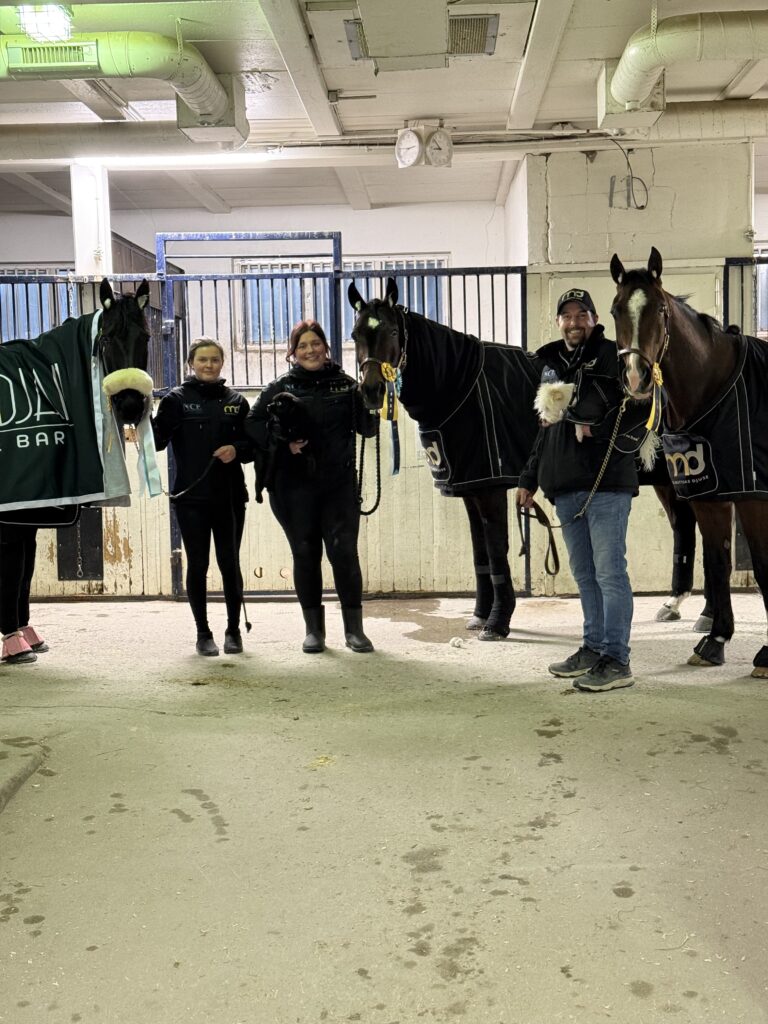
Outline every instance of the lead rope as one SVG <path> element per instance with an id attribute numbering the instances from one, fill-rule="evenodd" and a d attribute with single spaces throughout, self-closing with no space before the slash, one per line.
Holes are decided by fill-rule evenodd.
<path id="1" fill-rule="evenodd" d="M 603 461 L 592 489 L 583 507 L 574 517 L 573 522 L 582 517 L 583 517 L 592 501 L 606 470 L 618 436 L 619 426 L 629 399 L 626 395 L 622 401 L 611 438 Z"/>
<path id="2" fill-rule="evenodd" d="M 366 436 L 361 436 L 360 452 L 357 473 L 357 498 L 361 516 L 370 516 L 377 510 L 381 499 L 381 471 L 380 448 L 380 421 L 377 417 L 376 437 L 376 497 L 373 505 L 368 511 L 362 508 L 363 500 L 362 493 L 364 474 Z"/>

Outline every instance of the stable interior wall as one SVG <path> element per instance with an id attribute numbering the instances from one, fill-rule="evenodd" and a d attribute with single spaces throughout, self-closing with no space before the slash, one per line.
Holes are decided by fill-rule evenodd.
<path id="1" fill-rule="evenodd" d="M 558 336 L 555 314 L 557 297 L 569 287 L 584 287 L 591 293 L 609 338 L 613 331 L 609 312 L 615 289 L 609 270 L 610 257 L 616 251 L 626 267 L 646 266 L 652 245 L 663 255 L 665 286 L 673 293 L 686 295 L 693 308 L 723 319 L 723 262 L 727 256 L 751 256 L 753 235 L 752 150 L 748 143 L 721 145 L 686 145 L 637 150 L 628 154 L 633 174 L 630 180 L 626 157 L 618 150 L 564 153 L 527 157 L 529 274 L 528 279 L 528 335 L 531 349 Z M 629 571 L 636 591 L 657 591 L 672 578 L 672 534 L 651 488 L 643 488 L 633 505 L 628 548 Z M 532 559 L 535 591 L 559 593 L 573 585 L 566 577 L 553 583 L 543 574 L 544 531 L 533 532 L 537 549 Z M 695 586 L 703 586 L 700 556 Z M 746 585 L 750 580 L 737 572 L 733 582 Z"/>

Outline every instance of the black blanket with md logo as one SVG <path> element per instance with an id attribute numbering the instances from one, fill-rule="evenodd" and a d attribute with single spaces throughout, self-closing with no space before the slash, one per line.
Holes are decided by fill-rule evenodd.
<path id="1" fill-rule="evenodd" d="M 432 423 L 419 417 L 419 434 L 436 487 L 446 496 L 458 496 L 485 487 L 515 488 L 538 433 L 538 421 L 533 409 L 533 402 L 539 382 L 540 371 L 527 353 L 518 347 L 477 341 L 476 359 L 463 365 L 467 378 L 464 383 L 463 397 L 441 421 Z"/>
<path id="2" fill-rule="evenodd" d="M 702 414 L 675 433 L 665 431 L 662 440 L 668 470 L 678 498 L 732 501 L 737 498 L 768 499 L 768 343 L 752 337 L 741 336 L 739 357 L 734 374 L 715 402 Z"/>

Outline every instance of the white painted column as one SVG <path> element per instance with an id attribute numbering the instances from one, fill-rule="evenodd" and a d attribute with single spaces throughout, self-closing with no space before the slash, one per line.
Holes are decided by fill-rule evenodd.
<path id="1" fill-rule="evenodd" d="M 73 164 L 70 169 L 72 205 L 72 217 L 75 255 L 75 273 L 79 275 L 106 276 L 112 274 L 112 252 L 108 173 L 105 167 L 95 164 Z"/>

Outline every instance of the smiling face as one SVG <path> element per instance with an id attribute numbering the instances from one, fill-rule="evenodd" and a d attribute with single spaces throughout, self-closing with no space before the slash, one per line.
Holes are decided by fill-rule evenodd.
<path id="1" fill-rule="evenodd" d="M 212 382 L 218 380 L 221 375 L 224 360 L 218 345 L 211 344 L 209 345 L 202 345 L 195 349 L 189 361 L 189 366 L 193 376 L 198 379 L 205 382 Z"/>
<path id="2" fill-rule="evenodd" d="M 557 317 L 557 322 L 561 335 L 565 342 L 568 349 L 572 351 L 589 338 L 597 322 L 598 317 L 577 301 L 572 301 L 565 304 Z"/>
<path id="3" fill-rule="evenodd" d="M 326 343 L 314 330 L 309 329 L 301 335 L 294 351 L 294 359 L 299 366 L 308 371 L 317 371 L 325 365 L 328 359 L 328 351 Z"/>

